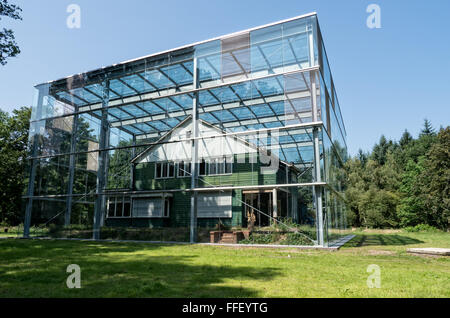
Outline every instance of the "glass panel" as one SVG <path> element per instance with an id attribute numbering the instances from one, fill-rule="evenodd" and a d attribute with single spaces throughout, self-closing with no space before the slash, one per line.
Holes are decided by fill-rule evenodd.
<path id="1" fill-rule="evenodd" d="M 217 40 L 204 43 L 195 47 L 195 56 L 198 60 L 198 67 L 200 87 L 208 86 L 208 82 L 220 80 L 222 75 L 222 61 L 221 52 L 222 52 L 220 40 Z"/>
<path id="2" fill-rule="evenodd" d="M 34 196 L 47 195 L 57 195 L 66 194 L 68 189 L 69 165 L 70 161 L 68 156 L 59 156 L 55 157 L 41 159 L 37 159 L 38 161 L 36 169 L 36 174 L 34 192 Z"/>
<path id="3" fill-rule="evenodd" d="M 250 38 L 249 33 L 244 33 L 246 34 L 242 34 L 228 38 L 222 40 L 222 79 L 224 82 L 228 81 L 237 80 L 245 77 L 250 71 Z"/>
<path id="4" fill-rule="evenodd" d="M 283 24 L 283 59 L 284 71 L 291 71 L 303 69 L 311 66 L 310 48 L 313 44 L 310 41 L 310 36 L 312 40 L 312 29 L 310 21 L 306 19 L 299 19 L 301 20 L 296 20 Z"/>
<path id="5" fill-rule="evenodd" d="M 276 25 L 274 26 L 253 31 L 250 33 L 251 43 L 251 59 L 252 65 L 251 69 L 253 76 L 260 75 L 278 73 L 282 72 L 283 60 L 282 28 L 282 25 Z"/>

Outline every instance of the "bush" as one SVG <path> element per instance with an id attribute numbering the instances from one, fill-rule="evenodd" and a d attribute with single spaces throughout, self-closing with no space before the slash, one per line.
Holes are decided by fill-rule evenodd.
<path id="1" fill-rule="evenodd" d="M 252 233 L 248 239 L 242 240 L 238 242 L 241 244 L 268 244 L 289 245 L 313 245 L 313 242 L 309 239 L 302 233 L 291 233 L 283 234 L 276 232 L 272 232 L 274 233 L 262 234 L 256 233 Z"/>
<path id="2" fill-rule="evenodd" d="M 427 224 L 417 224 L 419 225 L 406 227 L 403 229 L 407 232 L 438 232 L 440 231 L 436 228 Z"/>
<path id="3" fill-rule="evenodd" d="M 313 242 L 304 235 L 300 233 L 289 233 L 284 240 L 279 243 L 282 245 L 313 245 Z"/>
<path id="4" fill-rule="evenodd" d="M 101 230 L 101 239 L 120 240 L 129 240 L 152 241 L 164 241 L 189 242 L 189 228 L 152 228 L 110 227 L 103 227 Z"/>
<path id="5" fill-rule="evenodd" d="M 279 239 L 280 235 L 275 233 L 269 234 L 260 234 L 252 233 L 249 238 L 250 239 L 245 239 L 238 242 L 241 244 L 271 244 L 276 243 Z"/>

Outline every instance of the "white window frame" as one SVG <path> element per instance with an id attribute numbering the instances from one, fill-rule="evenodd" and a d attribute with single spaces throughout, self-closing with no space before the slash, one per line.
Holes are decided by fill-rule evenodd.
<path id="1" fill-rule="evenodd" d="M 223 156 L 219 157 L 214 157 L 206 159 L 201 159 L 206 161 L 205 162 L 206 166 L 207 165 L 205 168 L 205 173 L 207 174 L 200 174 L 200 166 L 199 169 L 199 175 L 202 176 L 220 176 L 231 175 L 233 172 L 233 160 L 231 156 Z M 231 166 L 231 170 L 230 172 L 226 172 L 226 167 L 227 159 L 231 160 L 230 161 Z M 211 166 L 215 164 L 216 172 L 217 173 L 212 174 L 211 171 Z M 222 164 L 223 172 L 224 173 L 218 173 L 220 164 L 221 166 Z"/>
<path id="2" fill-rule="evenodd" d="M 117 218 L 115 219 L 124 218 L 131 218 L 132 210 L 132 201 L 130 197 L 128 196 L 120 196 L 114 195 L 116 196 L 112 196 L 108 197 L 107 204 L 106 214 L 106 218 Z M 114 199 L 114 215 L 112 216 L 109 215 L 109 211 L 110 207 L 111 199 Z M 125 209 L 125 203 L 129 203 L 130 205 L 130 215 L 126 216 L 124 215 Z M 117 205 L 118 201 L 123 204 L 122 205 L 121 217 L 117 215 Z"/>
<path id="3" fill-rule="evenodd" d="M 157 197 L 140 196 L 136 197 L 133 197 L 131 201 L 134 202 L 136 200 L 159 200 L 163 201 L 162 203 L 163 211 L 161 216 L 133 216 L 133 203 L 130 206 L 130 214 L 132 218 L 137 219 L 166 219 L 170 218 L 170 207 L 171 209 L 170 197 Z M 169 203 L 168 204 L 168 210 L 166 214 L 166 207 L 165 202 Z"/>
<path id="4" fill-rule="evenodd" d="M 187 168 L 190 167 L 191 163 L 189 162 L 183 161 L 179 161 L 176 166 L 177 176 L 177 178 L 182 178 L 191 177 L 191 173 L 190 169 Z M 181 170 L 183 170 L 183 175 L 180 175 Z M 181 164 L 183 164 L 182 168 L 181 165 Z"/>
<path id="5" fill-rule="evenodd" d="M 168 161 L 165 161 L 161 162 L 155 162 L 155 172 L 154 170 L 155 179 L 161 180 L 162 179 L 171 179 L 175 178 L 176 171 L 176 169 L 177 171 L 175 162 Z M 174 166 L 174 172 L 172 176 L 169 175 L 169 170 L 170 164 L 173 164 Z M 157 171 L 158 169 L 158 165 L 160 165 L 161 169 L 160 174 L 161 172 L 161 177 L 158 177 Z M 163 174 L 164 166 L 166 167 L 167 174 L 168 175 L 164 177 Z"/>

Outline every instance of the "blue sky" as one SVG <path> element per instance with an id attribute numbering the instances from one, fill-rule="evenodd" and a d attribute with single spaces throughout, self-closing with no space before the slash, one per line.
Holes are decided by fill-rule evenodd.
<path id="1" fill-rule="evenodd" d="M 450 0 L 423 1 L 349 0 L 344 1 L 328 0 L 280 0 L 276 1 L 254 0 L 226 0 L 158 1 L 130 0 L 124 1 L 90 0 L 11 0 L 22 7 L 24 20 L 18 22 L 2 19 L 0 25 L 14 28 L 22 52 L 18 58 L 11 59 L 6 66 L 0 66 L 0 109 L 8 111 L 33 102 L 33 85 L 168 49 L 315 11 L 318 15 L 348 135 L 347 140 L 350 152 L 354 155 L 359 148 L 369 150 L 382 134 L 398 140 L 406 127 L 415 136 L 420 130 L 424 118 L 428 118 L 436 128 L 449 125 L 450 116 Z M 74 3 L 81 7 L 81 29 L 70 29 L 66 27 L 67 6 Z M 373 2 L 381 7 L 381 29 L 368 29 L 366 8 Z"/>

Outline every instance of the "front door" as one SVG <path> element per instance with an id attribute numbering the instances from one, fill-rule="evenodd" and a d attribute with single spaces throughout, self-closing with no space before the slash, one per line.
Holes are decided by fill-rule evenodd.
<path id="1" fill-rule="evenodd" d="M 247 225 L 247 216 L 252 213 L 255 215 L 255 226 L 262 227 L 270 225 L 270 220 L 269 216 L 272 216 L 272 193 L 268 192 L 258 192 L 254 193 L 244 193 L 244 202 L 246 203 L 243 207 L 243 211 L 245 211 L 244 219 L 245 219 Z"/>

